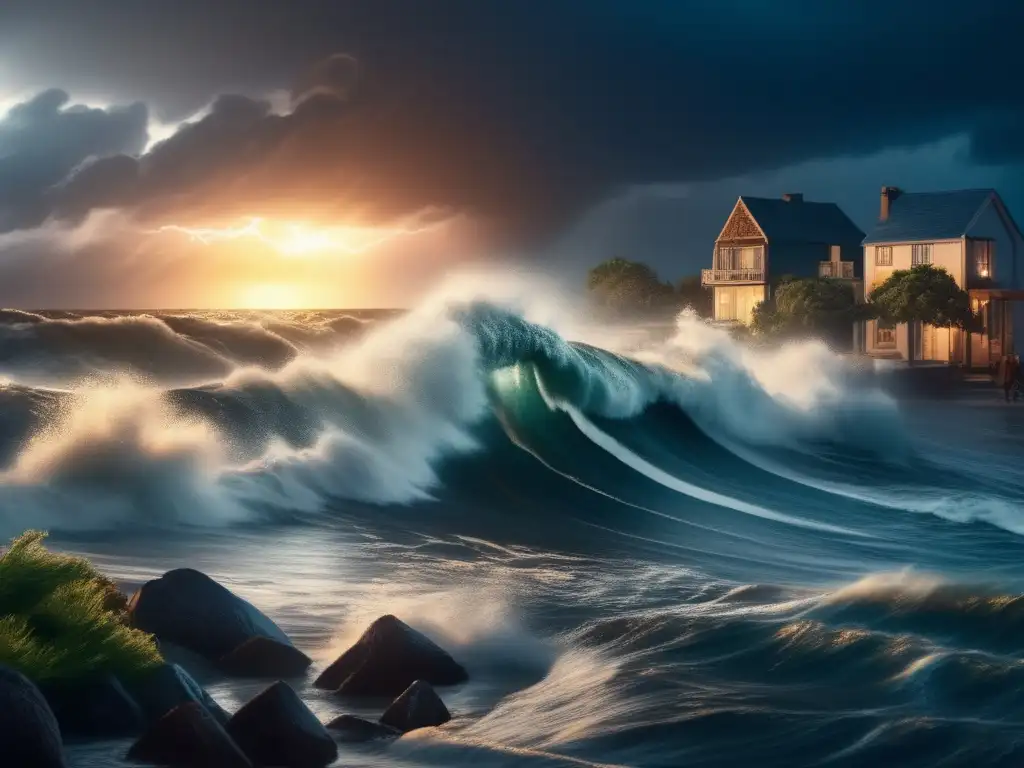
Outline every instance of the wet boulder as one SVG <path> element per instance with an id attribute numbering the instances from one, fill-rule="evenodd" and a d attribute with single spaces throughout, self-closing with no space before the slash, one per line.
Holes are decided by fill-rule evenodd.
<path id="1" fill-rule="evenodd" d="M 283 643 L 267 637 L 258 636 L 250 639 L 221 658 L 218 663 L 219 668 L 227 674 L 237 677 L 298 677 L 304 675 L 311 662 L 307 656 L 289 643 Z"/>
<path id="2" fill-rule="evenodd" d="M 193 702 L 203 706 L 222 725 L 228 721 L 229 717 L 216 701 L 178 664 L 163 664 L 142 676 L 129 687 L 132 695 L 139 705 L 148 723 L 154 723 L 176 707 Z"/>
<path id="3" fill-rule="evenodd" d="M 181 647 L 171 642 L 161 640 L 154 638 L 155 643 L 162 657 L 167 663 L 176 665 L 187 671 L 192 678 L 201 684 L 223 678 L 223 672 L 219 669 L 215 660 L 211 660 L 195 652 Z"/>
<path id="4" fill-rule="evenodd" d="M 197 702 L 193 701 L 176 707 L 152 724 L 128 751 L 126 758 L 133 761 L 172 766 L 187 766 L 191 768 L 251 768 L 252 763 L 208 710 Z"/>
<path id="5" fill-rule="evenodd" d="M 279 681 L 256 696 L 234 714 L 226 726 L 227 732 L 254 764 L 287 768 L 322 768 L 337 759 L 337 745 L 332 737 L 289 685 Z"/>
<path id="6" fill-rule="evenodd" d="M 61 734 L 55 717 L 38 688 L 24 676 L 10 668 L 0 667 L 0 764 L 14 766 L 31 766 L 35 768 L 65 768 L 66 764 L 63 754 Z"/>
<path id="7" fill-rule="evenodd" d="M 468 679 L 467 671 L 446 652 L 421 633 L 413 629 L 392 615 L 386 615 L 374 621 L 353 646 L 346 651 L 317 678 L 315 686 L 345 695 L 362 696 L 398 696 L 418 679 L 438 686 L 458 684 Z"/>
<path id="8" fill-rule="evenodd" d="M 326 727 L 340 741 L 353 743 L 401 737 L 402 732 L 385 724 L 368 720 L 352 715 L 345 714 L 338 717 L 328 723 Z"/>
<path id="9" fill-rule="evenodd" d="M 430 684 L 423 681 L 416 681 L 393 702 L 379 719 L 381 723 L 405 733 L 420 728 L 438 726 L 451 720 L 451 716 L 447 708 Z"/>
<path id="10" fill-rule="evenodd" d="M 139 704 L 116 677 L 107 676 L 101 678 L 64 681 L 47 681 L 40 683 L 39 687 L 56 719 L 64 739 L 104 739 L 138 735 L 145 728 L 146 720 Z"/>
<path id="11" fill-rule="evenodd" d="M 129 601 L 128 614 L 131 625 L 156 636 L 159 641 L 171 643 L 218 662 L 254 638 L 266 638 L 278 645 L 290 647 L 294 653 L 268 652 L 265 646 L 259 655 L 247 650 L 241 660 L 235 659 L 235 669 L 245 669 L 245 676 L 292 677 L 302 660 L 308 668 L 311 660 L 295 648 L 283 631 L 269 618 L 256 608 L 201 572 L 191 569 L 176 569 L 168 572 L 158 579 L 146 583 Z"/>

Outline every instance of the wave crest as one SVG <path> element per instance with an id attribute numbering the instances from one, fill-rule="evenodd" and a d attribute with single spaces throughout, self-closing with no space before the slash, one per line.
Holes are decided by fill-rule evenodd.
<path id="1" fill-rule="evenodd" d="M 236 318 L 216 319 L 179 315 L 48 319 L 37 315 L 0 317 L 0 335 L 33 334 L 52 355 L 56 338 L 78 359 L 103 359 L 108 380 L 116 357 L 135 359 L 142 349 L 166 368 L 182 367 L 191 375 L 220 372 L 220 383 L 169 390 L 153 384 L 91 383 L 73 388 L 58 416 L 43 422 L 4 476 L 0 493 L 32 508 L 34 493 L 59 524 L 94 519 L 79 510 L 82 493 L 104 508 L 103 519 L 121 519 L 132 509 L 143 521 L 220 522 L 319 512 L 333 497 L 382 504 L 403 504 L 431 498 L 442 459 L 480 447 L 473 430 L 487 414 L 493 373 L 532 364 L 545 391 L 581 414 L 619 420 L 635 418 L 654 403 L 673 403 L 713 438 L 724 434 L 753 444 L 847 439 L 838 413 L 869 431 L 891 411 L 889 402 L 844 389 L 843 364 L 814 345 L 788 348 L 773 357 L 752 353 L 689 315 L 681 317 L 674 337 L 631 358 L 589 344 L 568 341 L 553 328 L 529 321 L 515 305 L 478 298 L 478 293 L 442 294 L 403 316 L 376 323 L 345 317 L 290 319 L 329 344 L 298 347 L 261 317 L 247 325 Z M 798 398 L 778 382 L 799 372 L 809 379 Z M 871 438 L 892 448 L 892 424 Z M 334 336 L 338 323 L 346 335 Z"/>

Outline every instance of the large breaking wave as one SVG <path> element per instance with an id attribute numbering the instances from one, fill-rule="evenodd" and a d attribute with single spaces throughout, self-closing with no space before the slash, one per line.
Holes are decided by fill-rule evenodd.
<path id="1" fill-rule="evenodd" d="M 387 609 L 444 639 L 473 670 L 469 688 L 444 694 L 459 714 L 451 729 L 404 738 L 389 749 L 412 764 L 499 764 L 746 765 L 755 757 L 768 765 L 1002 765 L 1019 763 L 1021 695 L 1020 505 L 1024 488 L 1012 456 L 1001 464 L 987 446 L 922 442 L 907 408 L 880 391 L 877 378 L 814 342 L 773 349 L 750 347 L 685 312 L 667 329 L 607 327 L 561 315 L 548 301 L 454 288 L 405 313 L 1 313 L 0 337 L 0 534 L 46 526 L 66 545 L 96 547 L 114 573 L 135 578 L 156 568 L 148 552 L 191 566 L 229 572 L 280 611 L 300 637 L 341 621 L 345 640 Z M 929 420 L 953 419 L 953 408 L 926 410 Z"/>
<path id="2" fill-rule="evenodd" d="M 912 457 L 895 403 L 823 345 L 802 342 L 774 350 L 753 350 L 685 312 L 668 335 L 629 344 L 619 331 L 578 323 L 565 332 L 535 321 L 536 306 L 463 289 L 443 292 L 402 315 L 195 313 L 79 315 L 5 312 L 0 318 L 4 469 L 0 482 L 3 524 L 13 532 L 30 525 L 66 530 L 103 528 L 119 524 L 220 526 L 235 523 L 322 518 L 339 499 L 382 506 L 426 502 L 450 491 L 438 473 L 454 457 L 473 455 L 478 463 L 494 462 L 509 437 L 540 459 L 538 473 L 570 443 L 584 446 L 562 473 L 580 482 L 597 453 L 612 452 L 624 472 L 636 472 L 697 502 L 811 528 L 853 533 L 842 521 L 805 520 L 786 503 L 770 504 L 720 489 L 720 474 L 757 471 L 744 449 L 759 457 L 838 456 L 848 463 L 906 464 Z M 659 409 L 678 423 L 672 431 L 651 413 Z M 587 487 L 611 494 L 601 480 Z"/>

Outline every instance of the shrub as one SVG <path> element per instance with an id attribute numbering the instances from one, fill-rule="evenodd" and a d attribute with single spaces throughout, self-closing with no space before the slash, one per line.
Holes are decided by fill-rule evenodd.
<path id="1" fill-rule="evenodd" d="M 29 531 L 14 540 L 0 558 L 0 663 L 18 670 L 34 681 L 73 679 L 111 674 L 126 679 L 163 662 L 151 636 L 127 626 L 123 620 L 127 601 L 112 582 L 101 574 L 84 558 L 48 551 L 42 543 L 46 533 Z"/>
<path id="2" fill-rule="evenodd" d="M 874 307 L 858 302 L 850 281 L 827 278 L 783 279 L 775 289 L 773 299 L 755 306 L 752 321 L 752 330 L 762 337 L 785 338 L 815 336 L 840 346 L 852 344 L 852 332 L 855 323 L 869 318 Z"/>

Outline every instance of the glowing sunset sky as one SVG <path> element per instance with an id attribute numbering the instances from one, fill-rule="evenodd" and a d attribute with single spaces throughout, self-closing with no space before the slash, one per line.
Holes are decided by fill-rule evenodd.
<path id="1" fill-rule="evenodd" d="M 810 199 L 837 201 L 863 228 L 870 224 L 883 183 L 918 189 L 996 186 L 1018 218 L 1024 216 L 1024 94 L 993 73 L 1019 72 L 1015 31 L 1024 26 L 1024 3 L 935 1 L 924 18 L 918 0 L 867 0 L 843 5 L 791 0 L 677 0 L 555 0 L 542 4 L 471 0 L 429 0 L 430 14 L 416 0 L 247 0 L 120 3 L 115 0 L 14 2 L 0 6 L 0 304 L 37 307 L 305 305 L 406 305 L 439 276 L 468 261 L 499 260 L 574 276 L 611 254 L 643 258 L 672 279 L 700 269 L 736 195 L 801 191 Z"/>

